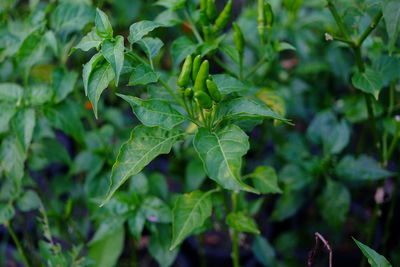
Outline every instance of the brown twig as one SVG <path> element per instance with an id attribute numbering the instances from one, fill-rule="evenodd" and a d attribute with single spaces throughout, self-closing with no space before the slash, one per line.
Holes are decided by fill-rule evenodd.
<path id="1" fill-rule="evenodd" d="M 320 233 L 316 232 L 315 235 L 315 244 L 314 248 L 310 251 L 308 256 L 307 267 L 312 267 L 314 263 L 314 260 L 318 250 L 320 241 L 323 243 L 324 247 L 328 253 L 329 255 L 329 267 L 332 267 L 332 250 L 328 242 Z"/>

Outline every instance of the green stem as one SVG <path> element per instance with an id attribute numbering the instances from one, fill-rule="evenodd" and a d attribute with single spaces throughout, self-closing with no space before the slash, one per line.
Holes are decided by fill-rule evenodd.
<path id="1" fill-rule="evenodd" d="M 376 16 L 375 16 L 370 24 L 367 28 L 361 35 L 357 42 L 357 45 L 359 46 L 363 45 L 362 44 L 369 35 L 376 27 L 379 23 L 383 15 L 382 10 L 380 10 Z"/>
<path id="2" fill-rule="evenodd" d="M 243 80 L 243 54 L 240 54 L 239 61 L 239 79 L 242 80 Z"/>
<path id="3" fill-rule="evenodd" d="M 335 20 L 335 21 L 339 28 L 341 33 L 345 39 L 350 40 L 350 38 L 345 25 L 340 16 L 332 0 L 328 0 L 328 8 L 330 11 Z"/>
<path id="4" fill-rule="evenodd" d="M 352 46 L 353 51 L 355 56 L 356 63 L 359 71 L 362 73 L 365 71 L 365 67 L 363 59 L 362 60 L 361 47 L 359 46 Z"/>
<path id="5" fill-rule="evenodd" d="M 229 67 L 221 60 L 216 56 L 213 56 L 213 60 L 222 68 L 223 68 L 225 72 L 226 72 L 232 76 L 237 77 L 237 75 L 229 70 Z"/>
<path id="6" fill-rule="evenodd" d="M 10 224 L 7 224 L 7 227 L 9 231 L 10 235 L 12 238 L 17 248 L 18 253 L 19 253 L 24 264 L 28 267 L 30 266 L 27 259 L 22 246 L 18 238 L 15 233 Z"/>
<path id="7" fill-rule="evenodd" d="M 254 67 L 245 75 L 244 80 L 246 80 L 250 77 L 265 63 L 266 63 L 266 55 L 264 55 Z"/>
<path id="8" fill-rule="evenodd" d="M 187 10 L 187 8 L 185 8 L 184 11 L 185 16 L 188 21 L 189 21 L 190 25 L 195 37 L 200 44 L 202 44 L 204 42 L 199 32 Z"/>
<path id="9" fill-rule="evenodd" d="M 232 251 L 231 256 L 233 264 L 234 267 L 240 267 L 239 250 L 239 233 L 237 230 L 233 229 L 231 229 L 232 231 Z M 232 212 L 236 212 L 237 210 L 237 205 L 239 192 L 233 191 L 231 195 L 232 207 Z"/>

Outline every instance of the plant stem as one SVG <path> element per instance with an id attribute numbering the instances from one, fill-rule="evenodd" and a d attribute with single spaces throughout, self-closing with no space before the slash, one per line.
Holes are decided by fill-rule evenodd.
<path id="1" fill-rule="evenodd" d="M 383 15 L 382 11 L 381 9 L 375 17 L 374 17 L 372 21 L 368 27 L 361 35 L 357 42 L 357 45 L 360 46 L 361 46 L 364 41 L 369 35 L 376 27 L 380 21 Z"/>
<path id="2" fill-rule="evenodd" d="M 240 267 L 239 250 L 239 233 L 237 230 L 233 229 L 231 229 L 232 231 L 232 249 L 231 256 L 233 264 L 234 267 Z M 232 211 L 232 212 L 236 212 L 239 192 L 235 191 L 233 191 L 231 195 Z"/>
<path id="3" fill-rule="evenodd" d="M 345 25 L 342 20 L 336 8 L 336 7 L 332 1 L 333 0 L 328 0 L 328 8 L 330 11 L 335 20 L 335 21 L 338 26 L 341 33 L 345 39 L 350 40 L 350 38 Z"/>
<path id="4" fill-rule="evenodd" d="M 240 54 L 239 61 L 239 79 L 242 80 L 243 80 L 243 54 Z"/>
<path id="5" fill-rule="evenodd" d="M 197 40 L 200 44 L 204 42 L 193 21 L 187 10 L 187 8 L 184 9 L 184 14 L 186 18 L 189 22 L 194 35 L 195 36 Z"/>
<path id="6" fill-rule="evenodd" d="M 224 71 L 231 75 L 235 77 L 237 77 L 237 75 L 229 70 L 229 67 L 221 60 L 216 56 L 214 54 L 213 59 L 220 67 L 224 69 Z"/>
<path id="7" fill-rule="evenodd" d="M 265 63 L 266 63 L 266 55 L 264 55 L 254 67 L 245 75 L 244 80 L 248 79 L 250 77 Z"/>
<path id="8" fill-rule="evenodd" d="M 9 231 L 10 235 L 12 238 L 17 248 L 18 253 L 19 253 L 24 264 L 28 267 L 30 266 L 28 262 L 22 246 L 18 238 L 15 233 L 10 224 L 7 224 L 7 227 Z"/>

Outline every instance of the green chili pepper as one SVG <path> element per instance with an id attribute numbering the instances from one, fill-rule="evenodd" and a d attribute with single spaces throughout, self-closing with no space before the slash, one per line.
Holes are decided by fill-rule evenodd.
<path id="1" fill-rule="evenodd" d="M 266 2 L 264 3 L 265 19 L 265 23 L 267 27 L 272 27 L 272 26 L 274 22 L 274 14 L 271 6 L 270 3 Z"/>
<path id="2" fill-rule="evenodd" d="M 239 54 L 243 55 L 244 49 L 245 42 L 243 34 L 240 28 L 237 24 L 238 23 L 233 23 L 234 34 L 233 37 L 236 49 L 238 50 Z"/>
<path id="3" fill-rule="evenodd" d="M 209 64 L 208 60 L 204 60 L 201 65 L 194 83 L 194 90 L 195 92 L 200 91 L 207 92 L 206 83 L 206 79 L 208 78 L 209 72 Z"/>
<path id="4" fill-rule="evenodd" d="M 192 56 L 190 55 L 188 56 L 187 56 L 183 65 L 182 68 L 180 75 L 177 82 L 178 86 L 184 87 L 188 85 L 190 81 L 190 79 L 192 68 Z"/>
<path id="5" fill-rule="evenodd" d="M 200 9 L 202 10 L 206 10 L 207 8 L 207 0 L 200 0 Z"/>
<path id="6" fill-rule="evenodd" d="M 216 102 L 220 102 L 222 97 L 221 98 L 221 94 L 216 84 L 212 81 L 208 79 L 207 79 L 206 83 L 209 95 L 210 95 L 212 99 Z"/>
<path id="7" fill-rule="evenodd" d="M 232 9 L 232 2 L 233 1 L 229 0 L 222 11 L 219 15 L 215 21 L 214 29 L 215 27 L 215 32 L 221 31 L 228 23 L 231 17 Z"/>
<path id="8" fill-rule="evenodd" d="M 258 20 L 257 18 L 258 25 L 258 29 L 260 40 L 262 41 L 264 40 L 265 30 L 265 21 L 266 23 L 265 16 L 265 11 L 264 0 L 258 0 Z"/>
<path id="9" fill-rule="evenodd" d="M 192 73 L 192 80 L 195 81 L 199 70 L 200 69 L 201 61 L 202 57 L 199 55 L 198 55 L 194 58 L 193 62 Z"/>
<path id="10" fill-rule="evenodd" d="M 192 88 L 186 88 L 184 93 L 185 97 L 189 98 L 187 99 L 192 99 L 194 94 L 194 93 Z"/>
<path id="11" fill-rule="evenodd" d="M 215 0 L 208 0 L 207 3 L 207 7 L 206 11 L 208 18 L 212 21 L 216 18 L 217 14 L 217 9 L 215 4 Z"/>
<path id="12" fill-rule="evenodd" d="M 198 103 L 200 107 L 206 109 L 210 109 L 212 106 L 212 101 L 210 97 L 204 92 L 202 91 L 196 91 L 194 94 L 194 96 Z"/>

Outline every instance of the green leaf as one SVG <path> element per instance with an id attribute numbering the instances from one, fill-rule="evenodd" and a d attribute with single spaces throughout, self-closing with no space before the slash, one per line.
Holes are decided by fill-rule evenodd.
<path id="1" fill-rule="evenodd" d="M 148 182 L 148 178 L 142 172 L 132 176 L 131 180 L 129 184 L 129 191 L 131 191 L 139 195 L 144 195 L 148 194 L 149 188 Z"/>
<path id="2" fill-rule="evenodd" d="M 317 201 L 320 208 L 321 213 L 326 222 L 331 226 L 339 228 L 344 222 L 347 214 L 349 210 L 350 206 L 351 199 L 349 190 L 343 185 L 339 182 L 334 181 L 329 179 L 322 193 Z"/>
<path id="3" fill-rule="evenodd" d="M 68 94 L 72 92 L 76 83 L 78 76 L 77 72 L 72 71 L 68 71 L 62 68 L 57 68 L 53 71 L 52 76 L 52 85 L 54 93 L 54 100 L 57 104 L 66 98 Z"/>
<path id="4" fill-rule="evenodd" d="M 76 46 L 72 48 L 70 54 L 72 54 L 76 49 L 80 49 L 83 51 L 88 51 L 93 48 L 95 48 L 98 50 L 100 46 L 103 39 L 97 33 L 95 27 L 88 33 L 88 34 L 84 36 Z"/>
<path id="5" fill-rule="evenodd" d="M 379 94 L 384 84 L 384 81 L 382 76 L 381 73 L 371 69 L 366 69 L 365 72 L 361 73 L 362 72 L 357 72 L 353 75 L 352 80 L 353 85 L 358 89 L 366 93 L 372 94 L 377 100 L 379 96 Z"/>
<path id="6" fill-rule="evenodd" d="M 70 101 L 64 101 L 58 105 L 46 107 L 44 110 L 44 114 L 47 119 L 53 127 L 61 130 L 72 137 L 78 142 L 82 143 L 84 139 L 84 129 L 82 124 L 80 120 L 79 108 L 78 104 Z"/>
<path id="7" fill-rule="evenodd" d="M 53 89 L 47 84 L 42 83 L 44 84 L 34 84 L 30 86 L 26 89 L 24 98 L 25 102 L 25 104 L 36 106 L 40 106 L 51 101 L 53 99 L 54 93 Z"/>
<path id="8" fill-rule="evenodd" d="M 161 154 L 168 154 L 174 144 L 182 139 L 185 133 L 176 130 L 167 131 L 157 127 L 150 128 L 142 125 L 134 128 L 128 141 L 120 149 L 117 159 L 112 168 L 111 183 L 105 200 L 102 205 L 108 202 L 119 187 L 132 176 L 138 173 L 157 156 Z"/>
<path id="9" fill-rule="evenodd" d="M 82 75 L 83 79 L 85 94 L 87 97 L 88 93 L 88 88 L 89 80 L 90 76 L 97 65 L 100 62 L 104 59 L 103 54 L 100 52 L 98 52 L 98 53 L 92 56 L 92 57 L 83 67 Z"/>
<path id="10" fill-rule="evenodd" d="M 275 250 L 274 249 L 267 239 L 260 235 L 256 235 L 254 239 L 252 246 L 252 250 L 257 260 L 265 266 L 273 266 L 274 260 L 276 256 Z"/>
<path id="11" fill-rule="evenodd" d="M 170 223 L 172 220 L 172 213 L 170 207 L 164 202 L 160 199 L 154 196 L 147 196 L 141 205 L 140 210 L 143 214 L 147 220 L 153 223 Z"/>
<path id="12" fill-rule="evenodd" d="M 301 207 L 304 204 L 305 200 L 304 194 L 298 191 L 287 190 L 286 189 L 275 204 L 273 212 L 270 218 L 273 221 L 282 221 L 294 215 Z"/>
<path id="13" fill-rule="evenodd" d="M 297 49 L 294 46 L 289 43 L 285 42 L 280 42 L 278 48 L 278 50 L 279 52 L 287 50 L 291 50 L 295 51 Z"/>
<path id="14" fill-rule="evenodd" d="M 123 250 L 124 246 L 124 228 L 122 225 L 113 232 L 109 234 L 102 239 L 90 245 L 88 257 L 96 262 L 95 266 L 102 267 L 106 267 L 115 266 Z"/>
<path id="15" fill-rule="evenodd" d="M 169 246 L 171 242 L 171 230 L 169 225 L 159 224 L 155 226 L 156 230 L 152 232 L 148 245 L 148 249 L 152 257 L 154 257 L 158 263 L 162 267 L 168 267 L 172 265 L 179 251 L 177 248 L 171 251 L 169 250 Z"/>
<path id="16" fill-rule="evenodd" d="M 148 179 L 149 185 L 149 194 L 154 195 L 163 199 L 166 200 L 168 195 L 168 185 L 164 176 L 160 173 L 155 172 L 150 175 Z"/>
<path id="17" fill-rule="evenodd" d="M 393 50 L 395 44 L 399 36 L 400 32 L 400 2 L 396 0 L 381 0 L 382 9 L 383 15 L 385 21 L 386 27 L 389 37 L 389 44 L 390 50 Z"/>
<path id="18" fill-rule="evenodd" d="M 41 200 L 40 199 L 36 192 L 32 190 L 27 190 L 18 201 L 17 203 L 18 207 L 21 211 L 25 212 L 37 209 L 40 207 Z"/>
<path id="19" fill-rule="evenodd" d="M 255 221 L 242 212 L 235 212 L 229 214 L 226 219 L 226 223 L 232 228 L 240 232 L 243 232 L 255 234 L 260 234 L 260 232 Z"/>
<path id="20" fill-rule="evenodd" d="M 0 225 L 3 224 L 7 223 L 14 217 L 15 213 L 15 211 L 13 207 L 10 203 L 0 203 Z"/>
<path id="21" fill-rule="evenodd" d="M 238 51 L 235 46 L 231 45 L 222 45 L 220 48 L 221 52 L 222 52 L 228 56 L 229 56 L 230 59 L 237 64 L 239 64 L 240 58 L 239 52 Z"/>
<path id="22" fill-rule="evenodd" d="M 267 166 L 259 166 L 251 173 L 245 176 L 251 178 L 254 184 L 254 186 L 259 192 L 264 194 L 275 193 L 282 193 L 282 191 L 279 187 L 278 182 L 278 178 L 274 168 Z"/>
<path id="23" fill-rule="evenodd" d="M 111 65 L 114 71 L 115 76 L 116 86 L 118 86 L 119 79 L 120 73 L 121 73 L 124 61 L 124 39 L 122 36 L 118 35 L 113 41 L 110 40 L 106 40 L 103 42 L 101 50 L 105 58 Z"/>
<path id="24" fill-rule="evenodd" d="M 164 45 L 162 41 L 158 38 L 145 37 L 137 42 L 150 60 L 157 56 L 160 50 L 163 46 Z"/>
<path id="25" fill-rule="evenodd" d="M 74 31 L 79 31 L 83 29 L 88 23 L 94 20 L 94 10 L 90 6 L 83 2 L 75 1 L 63 1 L 51 12 L 50 23 L 52 28 L 59 32 L 63 32 L 68 33 Z"/>
<path id="26" fill-rule="evenodd" d="M 17 53 L 16 61 L 20 63 L 21 68 L 25 71 L 29 71 L 30 68 L 38 62 L 43 59 L 43 55 L 47 44 L 43 41 L 43 37 L 39 31 L 35 31 L 28 36 L 23 42 Z"/>
<path id="27" fill-rule="evenodd" d="M 155 3 L 155 4 L 161 6 L 162 6 L 169 9 L 175 10 L 182 9 L 184 6 L 186 2 L 186 0 L 160 0 Z"/>
<path id="28" fill-rule="evenodd" d="M 353 239 L 353 240 L 368 260 L 368 262 L 371 266 L 372 267 L 390 267 L 392 266 L 387 259 L 383 256 L 379 254 L 374 250 L 360 242 L 354 238 Z"/>
<path id="29" fill-rule="evenodd" d="M 202 162 L 202 161 L 196 158 L 192 160 L 186 165 L 185 176 L 184 184 L 185 192 L 191 192 L 199 188 L 206 178 L 206 174 L 203 167 Z"/>
<path id="30" fill-rule="evenodd" d="M 96 31 L 99 36 L 103 38 L 111 38 L 113 35 L 113 31 L 112 26 L 109 20 L 107 15 L 102 11 L 98 8 L 96 10 L 95 25 Z"/>
<path id="31" fill-rule="evenodd" d="M 254 98 L 239 97 L 231 100 L 225 101 L 220 104 L 220 113 L 224 118 L 226 120 L 234 121 L 238 121 L 244 119 L 255 118 L 270 119 L 274 119 L 288 123 L 291 123 L 286 119 L 277 114 L 264 103 L 258 99 Z"/>
<path id="32" fill-rule="evenodd" d="M 0 101 L 3 102 L 9 102 L 18 105 L 20 102 L 22 98 L 23 94 L 23 89 L 20 85 L 12 83 L 0 83 Z"/>
<path id="33" fill-rule="evenodd" d="M 98 102 L 102 93 L 108 86 L 110 82 L 114 79 L 115 75 L 113 70 L 112 65 L 107 62 L 105 62 L 94 69 L 90 75 L 89 79 L 88 88 L 87 94 L 89 99 L 92 104 L 94 113 L 96 118 L 98 117 Z"/>
<path id="34" fill-rule="evenodd" d="M 172 235 L 173 236 L 171 245 L 170 250 L 174 249 L 188 236 L 196 229 L 202 227 L 205 221 L 211 216 L 212 210 L 212 204 L 211 193 L 214 191 L 210 191 L 205 193 L 201 191 L 195 191 L 190 193 L 179 196 L 177 199 L 173 210 Z"/>
<path id="35" fill-rule="evenodd" d="M 23 109 L 18 112 L 14 117 L 11 122 L 12 128 L 13 128 L 13 132 L 20 144 L 24 151 L 28 151 L 31 142 L 36 121 L 35 111 L 32 109 Z"/>
<path id="36" fill-rule="evenodd" d="M 150 83 L 154 83 L 158 81 L 159 77 L 159 74 L 150 68 L 148 65 L 141 64 L 139 65 L 133 69 L 131 76 L 130 76 L 128 85 L 132 86 L 137 85 L 146 85 Z"/>
<path id="37" fill-rule="evenodd" d="M 339 177 L 344 180 L 361 181 L 377 180 L 389 177 L 393 175 L 393 173 L 382 168 L 378 162 L 372 158 L 368 157 L 369 156 L 362 155 L 357 158 L 350 155 L 346 155 L 337 165 L 336 168 L 336 172 Z"/>
<path id="38" fill-rule="evenodd" d="M 9 136 L 3 139 L 0 148 L 0 171 L 4 171 L 5 176 L 9 179 L 19 180 L 23 178 L 24 172 L 24 164 L 26 157 L 25 152 L 23 148 L 15 136 Z"/>
<path id="39" fill-rule="evenodd" d="M 9 129 L 9 123 L 12 118 L 15 114 L 17 109 L 16 109 L 15 105 L 11 105 L 7 103 L 1 103 L 0 101 L 0 110 L 1 108 L 0 117 L 0 133 L 3 133 L 8 131 Z"/>
<path id="40" fill-rule="evenodd" d="M 225 188 L 233 190 L 243 190 L 256 193 L 258 191 L 241 181 L 240 174 L 242 163 L 242 158 L 247 152 L 249 148 L 248 136 L 238 127 L 234 125 L 228 125 L 228 126 L 215 132 L 211 132 L 205 128 L 200 128 L 194 137 L 193 144 L 201 159 L 203 161 L 204 167 L 209 177 Z"/>
<path id="41" fill-rule="evenodd" d="M 156 22 L 143 20 L 143 21 L 138 22 L 131 25 L 129 31 L 128 41 L 132 44 L 133 44 L 140 40 L 146 35 L 150 32 L 157 28 L 165 26 L 163 24 Z"/>
<path id="42" fill-rule="evenodd" d="M 373 66 L 375 70 L 379 71 L 382 75 L 384 79 L 385 85 L 389 85 L 391 81 L 400 78 L 400 72 L 398 71 L 400 68 L 400 60 L 397 58 L 393 56 L 382 55 L 375 60 Z"/>
<path id="43" fill-rule="evenodd" d="M 141 212 L 138 212 L 136 213 L 128 219 L 128 227 L 131 233 L 135 238 L 138 242 L 140 240 L 143 229 L 144 229 L 145 219 Z"/>
<path id="44" fill-rule="evenodd" d="M 221 94 L 240 93 L 244 93 L 250 90 L 250 89 L 247 85 L 233 77 L 229 75 L 225 74 L 220 74 L 216 75 L 213 75 L 213 80 L 217 85 L 221 93 Z"/>
<path id="45" fill-rule="evenodd" d="M 330 111 L 325 111 L 317 114 L 317 115 L 312 121 L 310 125 L 307 130 L 307 137 L 315 143 L 319 144 L 323 143 L 324 152 L 332 154 L 338 154 L 346 147 L 350 140 L 350 129 L 346 121 L 342 120 L 338 122 L 334 113 Z"/>
<path id="46" fill-rule="evenodd" d="M 197 44 L 196 44 L 186 36 L 183 36 L 173 41 L 171 49 L 172 57 L 174 65 L 177 66 L 189 55 L 190 55 L 196 52 Z"/>
<path id="47" fill-rule="evenodd" d="M 186 120 L 178 111 L 171 107 L 169 103 L 163 100 L 155 99 L 143 100 L 140 98 L 118 94 L 122 98 L 130 104 L 134 113 L 141 122 L 145 125 L 149 127 L 158 126 L 164 129 L 169 130 L 182 123 Z"/>

